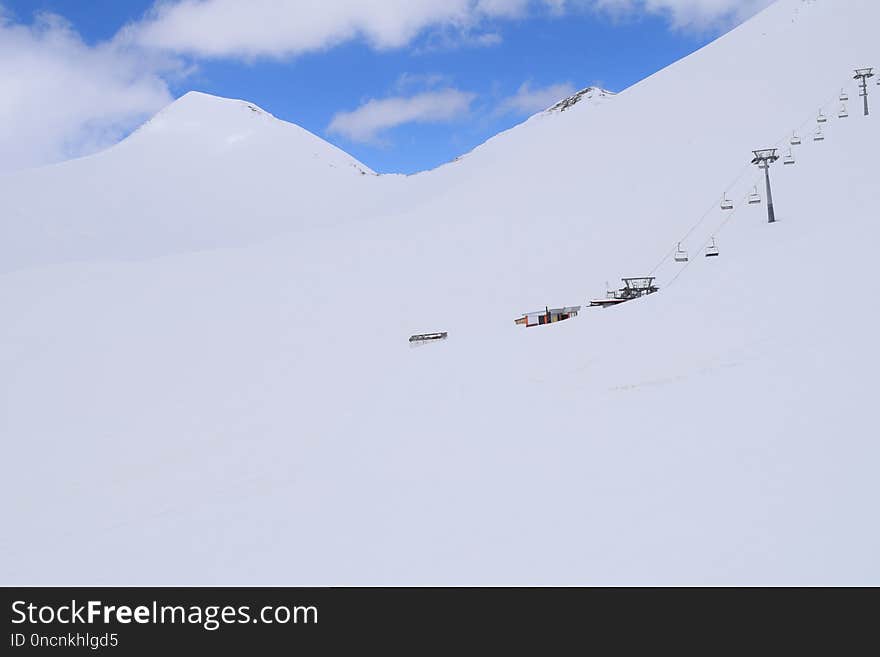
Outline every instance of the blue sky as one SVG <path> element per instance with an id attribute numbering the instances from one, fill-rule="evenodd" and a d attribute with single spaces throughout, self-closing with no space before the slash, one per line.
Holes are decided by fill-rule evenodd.
<path id="1" fill-rule="evenodd" d="M 322 5 L 299 0 L 249 0 L 168 0 L 157 10 L 153 0 L 0 0 L 6 16 L 0 39 L 8 32 L 18 55 L 29 47 L 40 48 L 38 68 L 24 85 L 29 116 L 46 103 L 57 104 L 87 88 L 95 95 L 91 110 L 84 100 L 59 121 L 54 143 L 34 125 L 34 157 L 29 157 L 28 143 L 11 144 L 27 166 L 92 151 L 115 141 L 169 100 L 193 89 L 253 101 L 278 117 L 300 125 L 343 148 L 379 172 L 412 172 L 436 166 L 470 149 L 570 91 L 595 84 L 617 92 L 700 47 L 738 21 L 769 3 L 765 0 L 656 0 L 649 6 L 641 0 L 384 0 L 327 0 Z M 304 15 L 316 6 L 331 7 L 320 15 Z M 58 86 L 70 85 L 66 97 L 60 98 Z M 6 162 L 0 168 L 15 168 L 16 162 Z M 64 66 L 77 67 L 65 75 Z"/>

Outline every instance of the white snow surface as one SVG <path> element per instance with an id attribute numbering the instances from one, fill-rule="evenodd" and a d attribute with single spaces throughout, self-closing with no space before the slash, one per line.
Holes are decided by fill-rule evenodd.
<path id="1" fill-rule="evenodd" d="M 782 0 L 709 46 L 617 95 L 533 119 L 495 138 L 460 160 L 415 176 L 381 176 L 316 137 L 242 102 L 189 93 L 120 145 L 90 158 L 0 177 L 0 397 L 1 583 L 25 584 L 880 584 L 880 530 L 876 521 L 880 458 L 874 409 L 879 350 L 873 245 L 880 240 L 877 213 L 880 89 L 872 79 L 873 116 L 863 117 L 851 69 L 880 64 L 875 32 L 880 5 L 872 0 Z M 626 276 L 644 275 L 656 268 L 660 293 L 615 308 L 588 309 L 560 324 L 525 329 L 512 321 L 528 309 L 583 304 Z M 762 176 L 749 162 L 752 149 L 786 143 L 795 127 L 803 137 L 795 166 L 772 165 L 777 224 L 766 223 L 766 207 L 741 202 Z M 410 334 L 448 330 L 446 341 L 410 347 Z M 685 270 L 667 257 L 680 239 L 692 256 Z M 819 107 L 829 116 L 824 143 L 811 140 Z M 837 119 L 841 86 L 848 89 L 850 118 Z M 714 234 L 722 256 L 706 260 L 700 250 Z M 733 216 L 717 207 L 725 191 L 738 203 Z"/>

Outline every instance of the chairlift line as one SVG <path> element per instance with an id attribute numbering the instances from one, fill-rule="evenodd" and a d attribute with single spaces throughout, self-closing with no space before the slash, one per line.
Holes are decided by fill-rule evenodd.
<path id="1" fill-rule="evenodd" d="M 763 171 L 767 183 L 769 222 L 774 222 L 770 192 L 769 174 L 770 164 L 781 158 L 783 165 L 791 166 L 797 163 L 793 147 L 803 145 L 803 139 L 796 128 L 788 139 L 789 147 L 786 154 L 780 158 L 776 153 L 776 149 L 766 149 L 762 151 L 755 151 L 755 158 L 752 163 L 757 164 L 759 169 Z M 817 142 L 825 141 L 823 126 L 829 119 L 821 107 L 816 116 L 816 128 L 812 135 L 812 141 Z M 850 95 L 845 87 L 841 87 L 838 98 L 841 104 L 837 115 L 839 119 L 849 118 L 847 103 L 850 99 Z M 875 75 L 872 69 L 857 69 L 855 77 L 864 85 L 860 90 L 859 96 L 867 96 L 868 92 L 865 83 L 866 79 Z M 718 257 L 720 252 L 715 237 L 711 236 L 711 242 L 705 246 L 703 255 L 707 258 Z M 674 262 L 685 263 L 690 261 L 687 251 L 679 241 L 674 251 Z M 758 205 L 764 202 L 756 184 L 745 200 L 750 205 Z M 727 212 L 733 210 L 736 206 L 725 191 L 720 202 L 721 210 Z M 669 284 L 676 280 L 686 267 L 682 267 Z M 721 223 L 721 228 L 725 227 L 731 215 Z M 609 290 L 609 296 L 617 294 Z M 865 99 L 866 111 L 867 116 L 867 99 Z M 880 86 L 880 78 L 876 83 Z"/>
<path id="2" fill-rule="evenodd" d="M 653 275 L 642 277 L 622 279 L 624 287 L 617 290 L 611 289 L 606 280 L 606 294 L 604 299 L 593 300 L 588 304 L 593 307 L 608 307 L 657 292 L 659 288 L 655 284 Z M 787 152 L 781 159 L 777 153 L 778 147 L 755 150 L 752 164 L 756 164 L 764 173 L 766 188 L 769 224 L 775 222 L 769 172 L 772 163 L 782 159 L 784 165 L 793 165 L 797 162 L 792 148 L 803 143 L 798 131 L 794 130 L 791 135 Z M 409 343 L 419 343 L 445 340 L 449 334 L 445 332 L 410 335 Z M 868 115 L 866 79 L 874 76 L 873 69 L 857 69 L 855 78 L 860 80 L 863 85 L 859 95 L 865 97 L 865 115 Z M 828 118 L 820 107 L 816 120 L 816 129 L 812 136 L 814 142 L 824 141 L 823 124 L 828 123 Z M 839 99 L 841 103 L 837 117 L 841 119 L 849 117 L 847 106 L 850 97 L 845 88 L 841 88 Z M 719 257 L 720 251 L 714 234 L 709 243 L 705 244 L 703 252 L 705 258 Z M 673 252 L 674 261 L 678 263 L 689 263 L 689 254 L 679 240 Z M 764 202 L 756 184 L 746 198 L 748 205 L 757 205 Z M 722 211 L 734 210 L 735 206 L 725 191 L 719 204 Z M 685 240 L 711 212 L 711 207 L 685 236 Z M 732 216 L 730 213 L 717 229 L 718 233 L 725 227 Z M 673 284 L 687 267 L 681 267 L 668 285 Z M 559 309 L 563 311 L 573 310 L 572 316 L 576 315 L 581 306 Z M 659 268 L 670 257 L 668 252 L 654 270 Z M 549 307 L 546 311 L 549 319 L 550 311 Z M 518 325 L 522 320 L 515 320 Z M 742 175 L 737 178 L 738 183 Z"/>

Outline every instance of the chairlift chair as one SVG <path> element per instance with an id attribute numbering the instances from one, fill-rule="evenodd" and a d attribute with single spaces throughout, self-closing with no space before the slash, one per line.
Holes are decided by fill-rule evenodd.
<path id="1" fill-rule="evenodd" d="M 821 110 L 820 110 L 816 120 L 817 120 L 817 123 L 821 124 L 827 122 L 827 118 Z"/>
<path id="2" fill-rule="evenodd" d="M 838 114 L 838 118 L 842 118 L 840 119 L 846 118 L 849 116 L 846 105 L 842 104 L 840 110 Z"/>
<path id="3" fill-rule="evenodd" d="M 755 185 L 753 192 L 749 195 L 748 200 L 748 204 L 752 205 L 759 204 L 762 202 L 761 196 L 758 191 Z"/>
<path id="4" fill-rule="evenodd" d="M 841 95 L 840 93 L 839 99 L 841 102 L 845 102 L 849 100 L 849 97 L 845 89 L 841 89 Z"/>
<path id="5" fill-rule="evenodd" d="M 727 198 L 725 194 L 722 200 L 721 205 L 721 210 L 734 210 L 734 205 L 733 201 Z"/>
<path id="6" fill-rule="evenodd" d="M 798 134 L 795 132 L 792 136 L 790 140 L 790 143 L 792 146 L 801 145 L 802 141 Z"/>
<path id="7" fill-rule="evenodd" d="M 678 243 L 677 249 L 674 258 L 675 262 L 688 262 L 688 256 L 687 251 L 682 248 L 681 243 Z"/>
<path id="8" fill-rule="evenodd" d="M 820 125 L 820 127 L 817 130 L 814 135 L 813 140 L 817 142 L 820 141 L 824 141 L 825 137 Z"/>
<path id="9" fill-rule="evenodd" d="M 791 165 L 795 164 L 795 158 L 791 149 L 789 149 L 789 152 L 784 156 L 783 161 L 783 165 Z"/>
<path id="10" fill-rule="evenodd" d="M 719 256 L 719 250 L 716 244 L 714 236 L 712 239 L 711 244 L 706 247 L 705 257 L 715 257 Z"/>

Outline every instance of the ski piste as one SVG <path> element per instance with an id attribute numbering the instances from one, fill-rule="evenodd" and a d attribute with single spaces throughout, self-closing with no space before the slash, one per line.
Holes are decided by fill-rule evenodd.
<path id="1" fill-rule="evenodd" d="M 877 238 L 878 112 L 863 116 L 854 69 L 880 65 L 876 35 L 880 3 L 857 0 L 782 0 L 696 53 L 613 95 L 585 97 L 563 111 L 542 112 L 445 166 L 413 176 L 379 175 L 328 142 L 245 102 L 196 93 L 184 95 L 118 146 L 87 158 L 0 176 L 0 409 L 2 513 L 4 583 L 247 584 L 880 584 L 880 536 L 875 522 L 880 444 L 873 438 L 879 309 L 869 290 L 876 271 L 869 247 Z M 582 305 L 631 276 L 653 276 L 660 291 L 607 309 L 586 307 L 572 319 L 526 329 L 513 323 L 521 311 Z M 776 221 L 768 224 L 766 204 L 747 204 L 765 174 L 751 163 L 754 149 L 794 149 L 796 165 L 771 164 Z M 444 330 L 450 338 L 423 349 L 410 348 L 409 335 Z M 850 96 L 848 118 L 838 118 L 841 88 Z M 714 237 L 720 256 L 703 257 Z M 679 243 L 689 260 L 673 259 Z"/>

